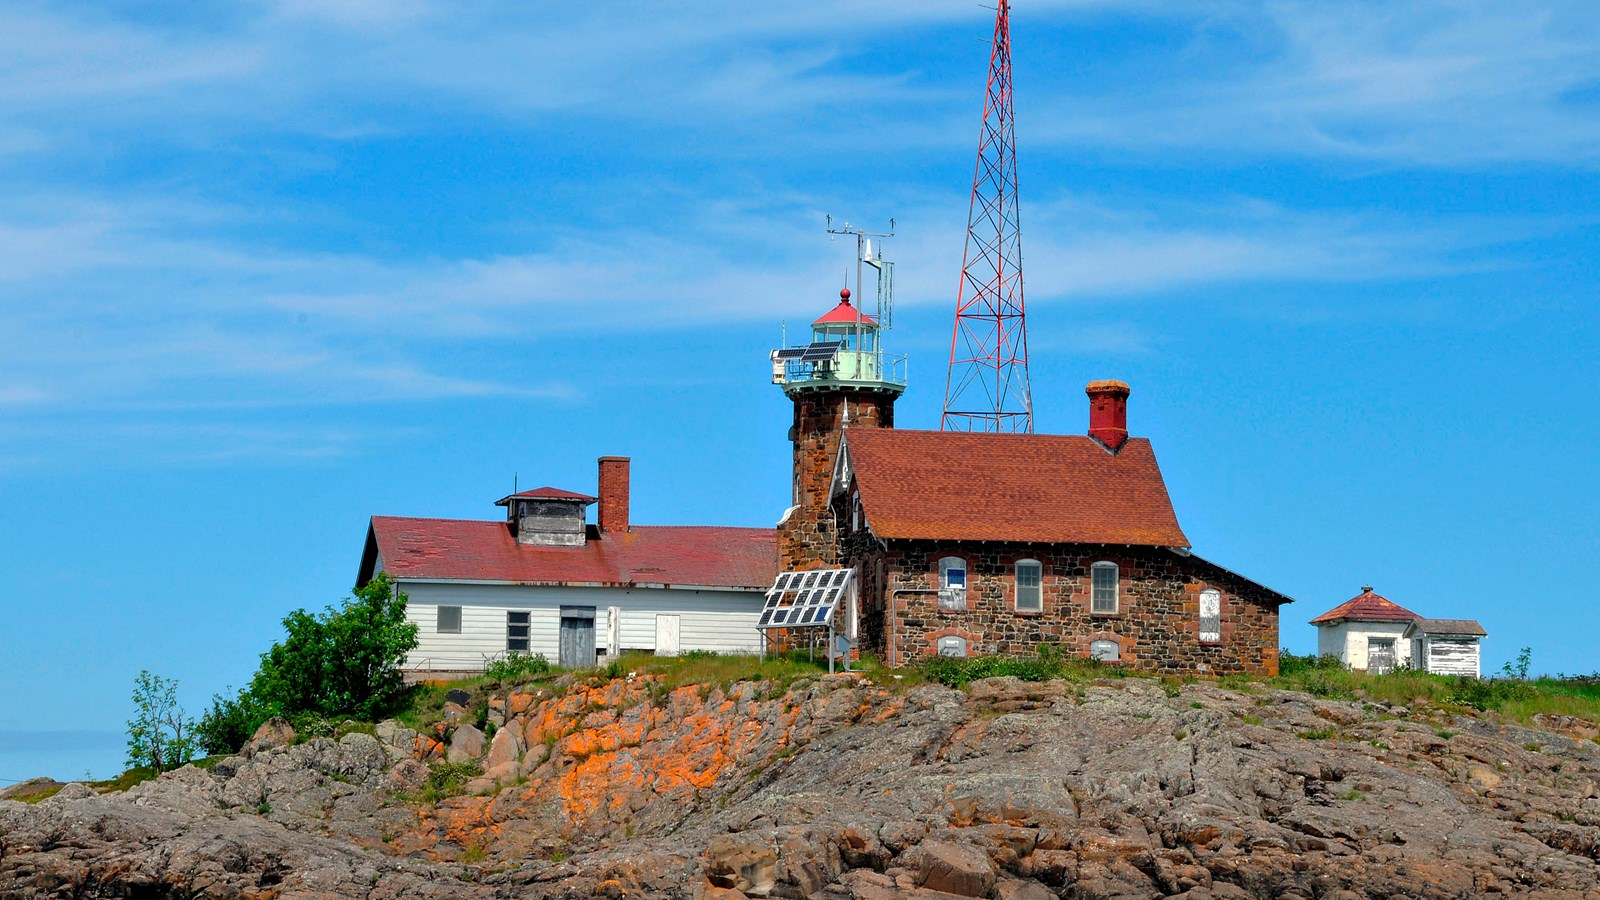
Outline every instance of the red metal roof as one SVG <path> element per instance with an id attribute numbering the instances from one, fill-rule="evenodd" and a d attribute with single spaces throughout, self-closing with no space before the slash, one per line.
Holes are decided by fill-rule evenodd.
<path id="1" fill-rule="evenodd" d="M 1311 620 L 1313 625 L 1336 622 L 1342 620 L 1378 622 L 1410 622 L 1423 618 L 1418 615 L 1373 592 L 1370 587 L 1364 587 L 1362 593 L 1329 611 Z"/>
<path id="2" fill-rule="evenodd" d="M 504 522 L 421 518 L 372 517 L 359 582 L 370 579 L 378 556 L 384 569 L 394 577 L 543 584 L 659 584 L 757 588 L 770 588 L 778 570 L 775 529 L 704 526 L 633 526 L 629 532 L 618 534 L 593 532 L 583 547 L 551 547 L 519 545 Z"/>
<path id="3" fill-rule="evenodd" d="M 497 500 L 495 505 L 506 505 L 512 498 L 525 499 L 552 499 L 582 501 L 586 503 L 597 502 L 598 498 L 549 486 L 519 492 Z"/>
<path id="4" fill-rule="evenodd" d="M 1149 440 L 1131 439 L 1114 455 L 1088 436 L 973 433 L 875 429 L 847 429 L 845 442 L 869 527 L 880 538 L 1060 543 L 1094 543 L 1186 547 L 1190 544 L 1179 526 Z"/>
<path id="5" fill-rule="evenodd" d="M 865 315 L 851 304 L 849 290 L 841 291 L 841 302 L 829 312 L 815 321 L 812 325 L 843 324 L 854 324 L 858 321 L 867 325 L 876 325 L 875 319 L 871 316 Z"/>

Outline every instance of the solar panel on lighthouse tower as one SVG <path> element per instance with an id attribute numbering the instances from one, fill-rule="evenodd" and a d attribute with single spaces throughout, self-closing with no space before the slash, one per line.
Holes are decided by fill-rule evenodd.
<path id="1" fill-rule="evenodd" d="M 830 625 L 835 611 L 849 584 L 853 571 L 849 569 L 832 569 L 782 573 L 776 577 L 773 587 L 766 593 L 766 601 L 757 626 L 762 629 L 781 628 L 825 627 Z"/>
<path id="2" fill-rule="evenodd" d="M 808 352 L 808 348 L 791 348 L 777 350 L 775 358 L 781 360 L 800 359 Z"/>
<path id="3" fill-rule="evenodd" d="M 843 342 L 813 342 L 805 349 L 803 355 L 799 358 L 803 362 L 812 362 L 832 360 L 841 346 Z"/>

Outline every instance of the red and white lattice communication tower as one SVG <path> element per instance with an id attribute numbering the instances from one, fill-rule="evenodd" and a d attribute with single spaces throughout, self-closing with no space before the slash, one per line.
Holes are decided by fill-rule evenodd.
<path id="1" fill-rule="evenodd" d="M 1017 188 L 1008 0 L 999 0 L 953 336 L 941 430 L 1031 432 L 1033 428 L 1026 340 Z"/>

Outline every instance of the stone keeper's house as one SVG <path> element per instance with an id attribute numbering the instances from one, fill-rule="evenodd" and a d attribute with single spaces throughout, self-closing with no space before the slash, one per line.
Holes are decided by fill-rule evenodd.
<path id="1" fill-rule="evenodd" d="M 794 504 L 778 526 L 779 570 L 849 568 L 855 571 L 857 606 L 846 612 L 847 630 L 892 667 L 935 655 L 1032 654 L 1045 642 L 1084 655 L 1145 670 L 1178 673 L 1277 673 L 1280 606 L 1292 599 L 1193 553 L 1175 513 L 1149 440 L 1127 436 L 1127 384 L 1106 380 L 1089 384 L 1090 428 L 1085 436 L 895 430 L 893 405 L 905 386 L 878 345 L 877 323 L 845 301 L 813 324 L 813 348 L 838 342 L 840 349 L 824 365 L 790 361 L 773 375 L 793 404 Z"/>

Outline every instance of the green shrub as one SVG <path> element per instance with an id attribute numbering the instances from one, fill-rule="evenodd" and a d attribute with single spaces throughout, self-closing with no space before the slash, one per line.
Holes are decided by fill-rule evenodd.
<path id="1" fill-rule="evenodd" d="M 520 652 L 513 652 L 490 662 L 486 667 L 484 675 L 487 679 L 502 683 L 508 683 L 530 679 L 550 673 L 554 667 L 542 654 L 531 654 Z"/>
<path id="2" fill-rule="evenodd" d="M 1297 655 L 1284 648 L 1280 650 L 1279 663 L 1279 675 L 1286 677 L 1312 671 L 1343 671 L 1346 667 L 1337 657 L 1329 654 L 1319 655 L 1311 654 Z"/>
<path id="3" fill-rule="evenodd" d="M 431 802 L 462 794 L 467 783 L 482 774 L 482 769 L 476 763 L 469 761 L 457 762 L 439 762 L 432 765 L 421 792 L 422 799 Z"/>
<path id="4" fill-rule="evenodd" d="M 1484 711 L 1499 709 L 1509 702 L 1530 699 L 1536 692 L 1535 686 L 1525 681 L 1512 679 L 1482 679 L 1465 676 L 1454 676 L 1450 691 L 1446 697 L 1447 702 Z"/>
<path id="5" fill-rule="evenodd" d="M 1121 675 L 1121 671 L 1104 665 L 1095 660 L 1065 656 L 1055 645 L 1041 645 L 1037 657 L 978 656 L 972 657 L 935 657 L 925 660 L 919 667 L 921 675 L 928 680 L 959 688 L 984 678 L 1010 676 L 1033 682 L 1072 677 L 1087 678 Z"/>
<path id="6" fill-rule="evenodd" d="M 222 694 L 213 695 L 211 708 L 204 713 L 195 728 L 195 736 L 202 749 L 211 754 L 229 754 L 237 751 L 273 713 L 272 708 L 265 704 L 253 693 L 247 689 L 239 691 L 231 698 Z"/>
<path id="7" fill-rule="evenodd" d="M 382 572 L 339 606 L 314 615 L 303 609 L 292 611 L 283 621 L 287 636 L 262 654 L 260 665 L 248 686 L 232 699 L 218 695 L 199 725 L 208 752 L 233 752 L 269 717 L 281 714 L 301 730 L 316 731 L 322 723 L 350 717 L 371 722 L 399 708 L 407 694 L 401 670 L 406 653 L 416 646 L 417 627 L 405 619 L 405 595 L 394 591 L 389 577 Z"/>

